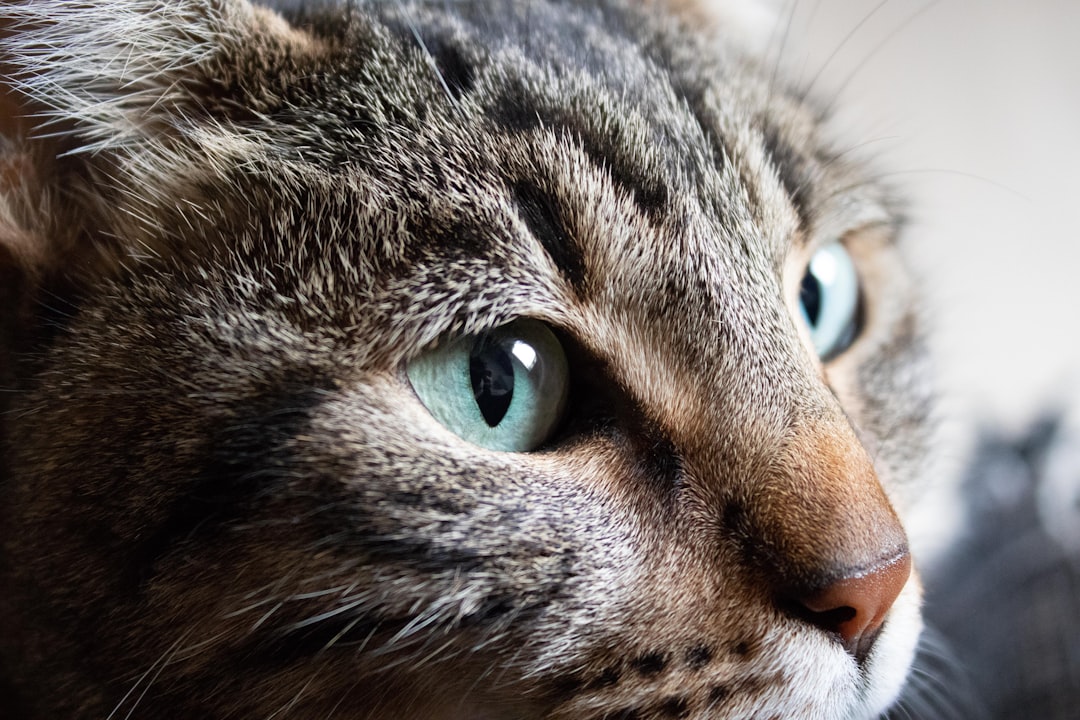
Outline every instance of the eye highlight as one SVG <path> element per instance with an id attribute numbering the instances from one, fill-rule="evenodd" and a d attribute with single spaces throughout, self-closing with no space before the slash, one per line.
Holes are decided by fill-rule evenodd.
<path id="1" fill-rule="evenodd" d="M 545 324 L 533 320 L 518 320 L 489 332 L 465 337 L 434 349 L 414 359 L 406 368 L 407 375 L 418 397 L 435 419 L 463 439 L 490 450 L 521 452 L 533 451 L 549 440 L 562 418 L 568 390 L 568 366 L 565 353 L 558 339 Z"/>
<path id="2" fill-rule="evenodd" d="M 853 262 L 848 252 L 841 243 L 835 242 L 817 250 L 811 258 L 800 284 L 799 302 L 802 319 L 809 330 L 814 349 L 822 360 L 828 360 L 840 354 L 853 343 L 859 332 L 859 310 L 860 294 L 859 279 Z"/>

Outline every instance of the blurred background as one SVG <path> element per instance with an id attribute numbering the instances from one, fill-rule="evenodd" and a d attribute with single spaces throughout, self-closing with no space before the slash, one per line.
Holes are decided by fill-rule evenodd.
<path id="1" fill-rule="evenodd" d="M 772 45 L 783 48 L 783 62 L 827 100 L 837 94 L 840 126 L 849 127 L 862 148 L 911 200 L 912 226 L 908 236 L 927 282 L 943 381 L 956 412 L 1009 425 L 1026 422 L 1038 408 L 1080 396 L 1080 322 L 1080 139 L 1080 3 L 1064 0 L 885 0 L 775 0 L 790 28 L 782 25 Z"/>

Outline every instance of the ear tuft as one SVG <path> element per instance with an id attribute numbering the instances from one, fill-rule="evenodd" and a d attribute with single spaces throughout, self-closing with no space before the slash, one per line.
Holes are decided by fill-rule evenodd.
<path id="1" fill-rule="evenodd" d="M 153 133 L 160 121 L 178 115 L 189 98 L 190 70 L 203 64 L 216 50 L 215 38 L 227 32 L 225 6 L 234 13 L 246 7 L 238 3 L 149 2 L 145 0 L 117 0 L 101 3 L 74 3 L 63 0 L 31 0 L 7 3 L 0 7 L 0 27 L 4 32 L 0 45 L 12 92 L 38 108 L 36 134 L 78 135 L 82 143 L 74 150 L 94 152 L 113 148 Z"/>
<path id="2" fill-rule="evenodd" d="M 1 321 L 10 322 L 11 313 L 42 283 L 61 277 L 92 279 L 111 270 L 134 252 L 155 251 L 166 230 L 156 225 L 156 205 L 173 203 L 188 174 L 204 173 L 215 157 L 202 140 L 215 126 L 202 110 L 231 53 L 245 47 L 244 38 L 269 35 L 278 28 L 269 10 L 257 10 L 245 0 L 97 0 L 9 0 L 0 4 L 0 279 L 3 283 Z"/>
<path id="3" fill-rule="evenodd" d="M 179 197 L 216 171 L 232 167 L 258 150 L 247 132 L 232 123 L 226 112 L 241 106 L 260 84 L 257 77 L 241 88 L 245 71 L 254 66 L 272 73 L 278 59 L 299 56 L 308 48 L 306 35 L 294 30 L 272 11 L 251 5 L 247 0 L 10 0 L 0 3 L 0 245 L 7 265 L 32 274 L 74 264 L 68 251 L 122 260 L 125 253 L 155 251 L 168 230 L 158 225 L 160 207 L 171 207 Z"/>

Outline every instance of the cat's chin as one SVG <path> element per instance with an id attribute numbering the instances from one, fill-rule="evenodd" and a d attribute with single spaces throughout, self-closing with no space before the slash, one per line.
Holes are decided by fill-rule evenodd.
<path id="1" fill-rule="evenodd" d="M 920 590 L 910 582 L 890 612 L 871 653 L 863 663 L 857 664 L 836 645 L 826 648 L 813 641 L 809 647 L 804 643 L 794 642 L 780 654 L 785 676 L 792 680 L 787 686 L 790 695 L 764 702 L 767 717 L 782 717 L 788 720 L 827 718 L 831 720 L 879 720 L 897 701 L 910 673 L 923 625 L 920 609 Z"/>

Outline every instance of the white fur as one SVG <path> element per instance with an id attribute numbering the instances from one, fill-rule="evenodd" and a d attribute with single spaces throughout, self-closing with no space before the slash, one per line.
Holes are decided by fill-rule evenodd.
<path id="1" fill-rule="evenodd" d="M 142 0 L 116 0 L 107 6 L 91 6 L 54 0 L 5 5 L 0 11 L 0 24 L 33 27 L 19 32 L 4 43 L 3 52 L 13 66 L 17 90 L 46 108 L 46 122 L 76 121 L 79 135 L 87 141 L 80 149 L 86 152 L 97 152 L 145 138 L 147 125 L 176 110 L 176 99 L 185 93 L 177 83 L 186 68 L 204 61 L 215 49 L 211 31 L 216 19 L 192 16 L 190 4 L 153 3 Z"/>

